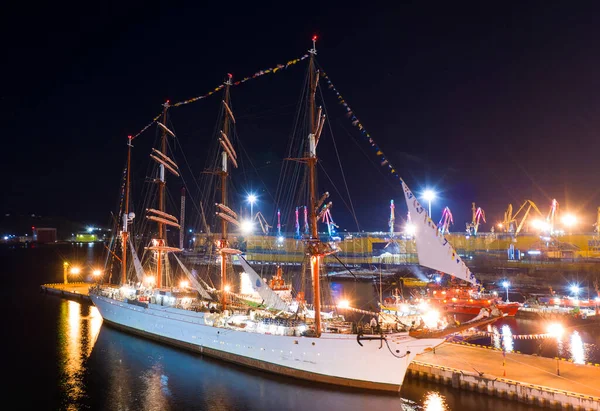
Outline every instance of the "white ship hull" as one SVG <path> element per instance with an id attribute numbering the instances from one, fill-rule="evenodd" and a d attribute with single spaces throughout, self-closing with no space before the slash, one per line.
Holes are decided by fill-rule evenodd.
<path id="1" fill-rule="evenodd" d="M 442 343 L 444 339 L 416 339 L 403 333 L 385 335 L 387 341 L 375 340 L 361 340 L 362 347 L 357 340 L 357 335 L 325 333 L 319 338 L 272 335 L 206 325 L 204 313 L 151 304 L 146 308 L 94 294 L 89 295 L 105 321 L 114 326 L 145 337 L 249 367 L 300 379 L 351 387 L 399 392 L 408 366 L 417 354 Z"/>

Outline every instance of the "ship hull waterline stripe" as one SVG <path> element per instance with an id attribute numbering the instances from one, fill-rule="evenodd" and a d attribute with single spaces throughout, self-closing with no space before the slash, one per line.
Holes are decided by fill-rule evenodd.
<path id="1" fill-rule="evenodd" d="M 259 360 L 202 346 L 197 345 L 162 336 L 119 324 L 103 318 L 103 322 L 113 327 L 123 331 L 187 350 L 248 367 L 271 373 L 304 380 L 332 385 L 342 386 L 367 390 L 372 391 L 382 391 L 400 393 L 401 385 L 371 382 L 331 376 L 291 368 Z"/>

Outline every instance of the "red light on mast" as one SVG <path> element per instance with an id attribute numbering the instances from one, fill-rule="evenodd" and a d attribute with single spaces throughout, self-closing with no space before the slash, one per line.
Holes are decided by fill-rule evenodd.
<path id="1" fill-rule="evenodd" d="M 318 37 L 319 36 L 315 35 L 312 37 L 312 41 L 316 41 Z"/>
<path id="2" fill-rule="evenodd" d="M 132 140 L 130 139 L 134 138 L 130 135 L 128 135 L 128 139 Z"/>
<path id="3" fill-rule="evenodd" d="M 231 73 L 227 73 L 228 77 L 231 79 L 232 78 L 232 74 Z"/>

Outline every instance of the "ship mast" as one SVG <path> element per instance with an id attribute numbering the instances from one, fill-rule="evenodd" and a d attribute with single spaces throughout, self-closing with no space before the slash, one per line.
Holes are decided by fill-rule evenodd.
<path id="1" fill-rule="evenodd" d="M 221 219 L 221 232 L 222 234 L 220 243 L 221 263 L 221 278 L 222 310 L 226 310 L 226 283 L 227 275 L 226 271 L 227 267 L 227 259 L 224 249 L 228 247 L 227 230 L 228 221 L 225 219 Z M 225 87 L 223 104 L 224 108 L 223 123 L 222 136 L 227 139 L 229 131 L 230 110 L 229 106 L 231 78 L 231 74 L 229 74 L 225 82 Z M 227 188 L 228 166 L 228 155 L 225 148 L 221 153 L 222 157 L 222 164 L 220 173 L 221 181 L 221 203 L 223 206 L 227 206 Z"/>
<path id="2" fill-rule="evenodd" d="M 309 150 L 308 157 L 305 159 L 308 166 L 309 176 L 309 205 L 310 235 L 308 242 L 308 252 L 310 256 L 310 262 L 313 291 L 313 300 L 315 316 L 315 329 L 316 337 L 320 337 L 321 333 L 321 306 L 320 283 L 320 264 L 323 257 L 326 254 L 324 245 L 319 241 L 317 221 L 319 217 L 318 210 L 322 203 L 328 195 L 327 192 L 318 202 L 316 195 L 317 190 L 316 177 L 316 170 L 317 160 L 316 149 L 324 121 L 325 116 L 321 114 L 321 107 L 315 119 L 315 97 L 319 76 L 315 68 L 314 58 L 316 54 L 316 43 L 317 35 L 312 38 L 313 44 L 313 48 L 309 50 L 310 55 L 309 66 L 309 127 L 308 144 Z M 330 204 L 320 212 L 324 213 Z"/>
<path id="3" fill-rule="evenodd" d="M 132 139 L 132 136 L 128 136 L 128 152 L 127 156 L 126 179 L 125 189 L 124 210 L 122 218 L 123 220 L 122 239 L 123 243 L 122 248 L 122 261 L 121 266 L 122 270 L 121 281 L 121 285 L 125 285 L 127 281 L 127 267 L 126 263 L 127 259 L 127 248 L 128 234 L 129 212 L 129 208 L 130 174 Z"/>
<path id="4" fill-rule="evenodd" d="M 156 287 L 161 289 L 162 283 L 162 252 L 161 247 L 165 247 L 166 228 L 164 223 L 158 220 L 158 234 L 157 267 L 157 276 Z M 159 166 L 160 171 L 158 185 L 158 210 L 164 214 L 165 208 L 165 167 L 161 163 Z M 163 127 L 161 138 L 161 152 L 166 154 L 166 131 Z M 167 100 L 163 107 L 163 124 L 166 125 L 167 111 L 169 107 L 169 101 Z"/>

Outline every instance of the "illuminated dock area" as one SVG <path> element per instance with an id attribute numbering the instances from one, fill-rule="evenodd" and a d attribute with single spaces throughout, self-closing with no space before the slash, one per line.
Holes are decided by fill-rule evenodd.
<path id="1" fill-rule="evenodd" d="M 42 292 L 49 294 L 52 294 L 67 298 L 80 300 L 87 301 L 91 301 L 89 294 L 89 288 L 94 284 L 83 282 L 77 282 L 75 283 L 58 283 L 44 284 L 40 286 Z"/>
<path id="2" fill-rule="evenodd" d="M 446 343 L 430 352 L 419 355 L 409 368 L 407 378 L 419 378 L 449 385 L 457 389 L 468 390 L 548 408 L 564 408 L 586 410 L 600 410 L 600 387 L 597 383 L 600 379 L 600 367 L 596 365 L 582 364 L 575 364 L 571 362 L 517 353 L 507 353 L 504 358 L 502 351 L 450 343 Z"/>
<path id="3" fill-rule="evenodd" d="M 417 378 L 448 385 L 456 389 L 467 390 L 548 408 L 563 409 L 600 410 L 600 387 L 597 383 L 600 379 L 600 366 L 596 364 L 577 364 L 573 362 L 517 353 L 506 353 L 505 357 L 500 350 L 446 342 L 432 351 L 419 355 L 409 366 L 407 378 Z M 41 285 L 41 292 L 75 300 L 90 301 L 89 292 L 92 283 L 58 283 Z"/>

